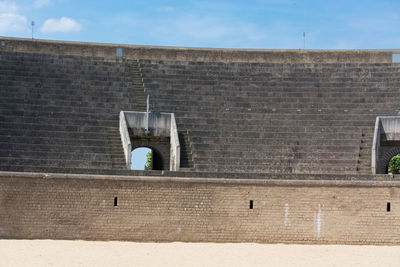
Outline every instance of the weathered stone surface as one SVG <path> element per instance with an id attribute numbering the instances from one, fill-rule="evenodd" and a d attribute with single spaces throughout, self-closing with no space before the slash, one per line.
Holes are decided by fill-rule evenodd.
<path id="1" fill-rule="evenodd" d="M 115 240 L 126 240 L 144 242 L 242 242 L 336 244 L 398 244 L 400 240 L 399 218 L 399 182 L 343 181 L 240 180 L 220 179 L 183 179 L 167 177 L 127 177 L 70 175 L 16 174 L 0 172 L 0 238 Z M 387 203 L 391 204 L 391 211 L 387 212 Z M 250 199 L 253 203 L 253 209 L 250 209 Z M 114 205 L 116 197 L 118 206 Z"/>
<path id="2" fill-rule="evenodd" d="M 391 63 L 392 53 L 400 51 L 278 51 L 170 48 L 71 43 L 2 38 L 5 42 L 0 51 L 0 238 L 36 238 L 152 241 L 300 243 L 377 244 L 399 244 L 399 195 L 400 181 L 398 176 L 371 174 L 371 150 L 375 117 L 399 115 L 399 97 L 400 65 Z M 181 150 L 181 171 L 126 171 L 118 126 L 118 115 L 121 110 L 144 111 L 145 93 L 150 95 L 152 112 L 175 113 Z M 149 145 L 150 140 L 136 140 L 138 146 Z M 116 58 L 117 47 L 123 48 L 123 58 Z M 160 153 L 169 153 L 166 145 Z"/>
<path id="3" fill-rule="evenodd" d="M 144 110 L 144 97 L 143 86 L 137 88 L 134 79 L 137 62 L 88 57 L 8 52 L 0 51 L 0 60 L 1 64 L 0 81 L 1 106 L 0 113 L 0 170 L 28 170 L 32 167 L 53 167 L 63 169 L 73 168 L 98 169 L 107 169 L 124 168 L 123 152 L 118 129 L 118 115 L 121 110 Z"/>
<path id="4" fill-rule="evenodd" d="M 34 53 L 52 53 L 60 55 L 73 55 L 95 57 L 116 58 L 116 48 L 123 48 L 123 58 L 134 59 L 170 60 L 187 61 L 226 62 L 248 62 L 271 63 L 346 63 L 354 62 L 359 63 L 388 63 L 392 62 L 392 53 L 400 53 L 400 50 L 297 50 L 271 50 L 219 49 L 197 48 L 171 47 L 158 47 L 130 45 L 87 43 L 40 40 L 1 37 L 0 40 L 5 41 L 5 46 L 0 47 L 1 50 L 8 51 L 16 51 Z"/>
<path id="5" fill-rule="evenodd" d="M 345 173 L 350 174 L 371 172 L 371 150 L 375 118 L 380 114 L 395 114 L 399 113 L 398 98 L 398 89 L 394 81 L 398 80 L 399 67 L 395 64 L 299 64 L 233 63 L 168 61 L 156 61 L 140 60 L 145 86 L 152 97 L 152 108 L 159 111 L 176 113 L 178 128 L 189 132 L 193 150 L 194 169 L 198 171 L 296 173 Z"/>
<path id="6" fill-rule="evenodd" d="M 375 59 L 380 62 L 388 62 L 382 56 L 389 51 L 264 51 L 226 50 L 235 60 L 212 56 L 220 50 L 124 47 L 124 59 L 116 58 L 113 52 L 117 46 L 7 39 L 0 55 L 2 73 L 1 82 L 0 170 L 26 170 L 50 169 L 64 172 L 95 169 L 124 169 L 117 129 L 119 110 L 144 110 L 144 95 L 150 94 L 152 111 L 175 113 L 183 149 L 181 155 L 182 167 L 191 167 L 192 171 L 258 173 L 336 173 L 353 174 L 370 172 L 373 127 L 376 116 L 398 115 L 399 109 L 398 81 L 400 66 L 392 63 L 359 63 Z M 144 49 L 159 60 L 130 60 L 130 49 Z M 335 65 L 321 55 L 363 55 L 363 58 L 347 61 L 339 56 Z M 269 60 L 262 63 L 250 63 L 254 52 Z M 273 63 L 276 53 L 281 54 L 292 63 Z M 308 60 L 302 58 L 305 54 L 321 56 Z M 211 58 L 205 59 L 196 53 L 205 53 Z M 134 57 L 146 58 L 147 52 Z M 316 61 L 324 63 L 308 63 Z"/>

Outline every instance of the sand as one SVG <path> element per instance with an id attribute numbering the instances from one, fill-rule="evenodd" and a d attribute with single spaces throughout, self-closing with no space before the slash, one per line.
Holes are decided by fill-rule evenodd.
<path id="1" fill-rule="evenodd" d="M 287 245 L 277 244 L 273 245 L 244 243 L 240 244 L 190 243 L 145 243 L 123 242 L 102 242 L 51 240 L 0 240 L 0 266 L 130 266 L 353 266 L 400 266 L 400 246 L 350 246 L 328 245 Z"/>

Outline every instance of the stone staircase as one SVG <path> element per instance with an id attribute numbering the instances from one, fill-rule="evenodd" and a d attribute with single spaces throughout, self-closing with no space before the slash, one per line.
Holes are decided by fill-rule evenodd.
<path id="1" fill-rule="evenodd" d="M 189 132 L 187 131 L 185 132 L 180 132 L 178 133 L 181 150 L 180 153 L 181 153 L 180 162 L 180 167 L 183 171 L 187 171 L 191 169 L 193 169 L 193 159 L 191 143 L 189 139 Z"/>
<path id="2" fill-rule="evenodd" d="M 286 64 L 197 62 L 135 60 L 25 53 L 2 51 L 0 57 L 0 170 L 19 171 L 40 171 L 74 173 L 127 173 L 118 126 L 118 115 L 121 110 L 145 111 L 146 95 L 150 95 L 151 111 L 175 113 L 181 145 L 181 164 L 182 172 L 262 174 L 370 174 L 372 136 L 376 116 L 398 115 L 400 111 L 399 98 L 400 66 L 396 64 Z"/>
<path id="3" fill-rule="evenodd" d="M 371 155 L 372 145 L 374 134 L 374 128 L 370 127 L 372 128 L 363 128 L 362 130 L 360 142 L 360 149 L 358 163 L 357 168 L 357 172 L 360 174 L 370 174 L 371 172 Z"/>
<path id="4" fill-rule="evenodd" d="M 119 127 L 110 127 L 108 128 L 107 129 L 108 151 L 111 157 L 112 167 L 112 169 L 127 169 L 124 155 L 123 151 L 121 154 L 122 146 L 122 144 L 119 129 Z"/>
<path id="5" fill-rule="evenodd" d="M 133 84 L 132 88 L 135 93 L 135 105 L 138 111 L 146 111 L 146 99 L 147 95 L 145 93 L 145 88 L 143 82 L 140 66 L 138 60 L 126 60 L 128 67 L 129 75 L 131 75 Z"/>

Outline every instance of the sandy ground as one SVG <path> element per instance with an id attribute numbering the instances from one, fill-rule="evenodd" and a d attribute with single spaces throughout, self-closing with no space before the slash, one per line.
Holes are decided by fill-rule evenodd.
<path id="1" fill-rule="evenodd" d="M 321 246 L 303 245 L 289 245 L 241 244 L 189 243 L 149 243 L 115 242 L 62 241 L 46 240 L 0 240 L 0 266 L 130 266 L 353 266 L 400 266 L 400 246 L 347 246 L 325 245 Z"/>

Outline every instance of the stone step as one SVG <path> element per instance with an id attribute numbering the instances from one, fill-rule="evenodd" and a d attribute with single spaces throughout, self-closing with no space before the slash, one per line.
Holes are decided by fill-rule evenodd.
<path id="1" fill-rule="evenodd" d="M 40 117 L 42 118 L 35 117 L 31 117 L 9 116 L 0 116 L 0 123 L 22 123 L 27 124 L 31 123 L 42 124 L 67 124 L 71 126 L 95 126 L 112 127 L 116 124 L 117 120 L 98 120 L 78 119 L 70 120 L 67 118 L 50 118 Z"/>
<path id="2" fill-rule="evenodd" d="M 368 77 L 369 73 L 382 72 L 400 73 L 398 65 L 389 63 L 378 65 L 372 63 L 360 65 L 358 64 L 348 65 L 347 63 L 337 64 L 333 64 L 329 63 L 317 65 L 313 64 L 309 64 L 265 63 L 258 64 L 260 65 L 243 63 L 228 63 L 224 65 L 216 64 L 212 62 L 190 62 L 178 61 L 172 62 L 170 61 L 154 62 L 139 61 L 142 69 L 143 73 L 179 73 L 184 74 L 196 71 L 199 73 L 204 73 L 211 76 L 217 73 L 230 73 L 233 71 L 244 74 L 252 75 L 263 74 L 267 77 L 275 76 L 277 77 L 281 77 L 296 73 L 304 75 L 322 74 L 334 76 L 344 74 L 352 74 L 352 73 Z M 198 65 L 198 63 L 203 63 L 203 65 Z"/>
<path id="3" fill-rule="evenodd" d="M 50 152 L 52 151 L 38 151 L 16 150 L 4 150 L 0 149 L 0 158 L 17 158 L 21 159 L 26 158 L 32 158 L 36 159 L 47 158 L 65 160 L 76 160 L 97 161 L 101 161 L 105 162 L 109 161 L 112 155 L 104 153 L 70 153 L 62 151 Z"/>
<path id="4" fill-rule="evenodd" d="M 178 132 L 179 140 L 181 149 L 180 166 L 182 168 L 193 168 L 193 158 L 191 144 L 189 140 L 189 135 L 187 132 L 183 131 L 182 132 Z"/>
<path id="5" fill-rule="evenodd" d="M 196 153 L 194 157 L 194 162 L 198 163 L 202 162 L 204 163 L 206 162 L 210 164 L 221 164 L 227 162 L 238 164 L 255 164 L 280 163 L 303 163 L 326 164 L 331 164 L 356 165 L 359 161 L 355 154 L 352 159 L 342 157 L 330 158 L 320 156 L 321 153 L 312 155 L 308 154 L 309 157 L 298 157 L 294 154 L 287 156 L 283 154 L 274 156 L 268 153 L 263 157 L 258 155 L 251 155 L 250 153 L 244 154 L 247 156 L 234 156 L 227 153 L 225 156 L 220 154 L 216 155 L 208 155 L 200 156 Z"/>
<path id="6" fill-rule="evenodd" d="M 330 99 L 326 98 L 323 100 L 318 101 L 318 99 L 308 98 L 310 99 L 302 98 L 301 100 L 294 98 L 290 99 L 278 98 L 270 98 L 270 99 L 259 97 L 257 101 L 253 101 L 250 99 L 243 99 L 236 101 L 228 101 L 223 99 L 215 100 L 206 100 L 202 101 L 188 98 L 183 99 L 175 98 L 168 101 L 164 101 L 155 97 L 152 105 L 158 109 L 187 110 L 198 110 L 198 105 L 206 107 L 208 106 L 212 107 L 211 103 L 221 103 L 218 110 L 222 111 L 228 108 L 239 108 L 246 109 L 252 113 L 255 112 L 251 109 L 257 109 L 268 108 L 272 111 L 272 108 L 278 109 L 288 107 L 297 107 L 296 113 L 301 111 L 301 107 L 306 107 L 304 104 L 315 105 L 315 112 L 320 108 L 329 109 L 334 109 L 347 104 L 354 104 L 364 105 L 369 108 L 372 109 L 377 106 L 371 104 L 385 103 L 388 106 L 392 106 L 394 111 L 398 110 L 395 100 L 396 100 L 396 96 L 394 95 L 385 99 L 374 98 L 364 99 L 358 99 L 354 101 L 348 99 L 340 101 L 340 98 Z M 80 101 L 82 100 L 76 99 L 71 101 Z M 344 110 L 342 114 L 347 114 Z M 286 104 L 278 104 L 283 102 Z"/>
<path id="7" fill-rule="evenodd" d="M 354 139 L 307 139 L 297 140 L 281 138 L 272 138 L 270 139 L 262 138 L 263 144 L 265 148 L 269 146 L 305 146 L 303 145 L 312 146 L 319 146 L 346 145 L 355 146 L 360 140 Z M 217 144 L 221 143 L 221 138 L 198 137 L 194 137 L 191 139 L 193 143 Z M 248 144 L 250 145 L 254 144 L 254 138 L 233 138 L 227 137 L 223 139 L 225 143 L 236 143 L 240 142 L 242 144 Z M 264 147 L 260 147 L 261 150 Z"/>
<path id="8" fill-rule="evenodd" d="M 222 157 L 231 158 L 229 157 L 238 158 L 261 158 L 265 160 L 284 159 L 343 159 L 347 159 L 352 160 L 359 159 L 358 155 L 354 151 L 344 152 L 335 152 L 319 150 L 310 152 L 298 150 L 294 147 L 293 149 L 283 150 L 264 151 L 262 147 L 258 150 L 254 149 L 253 151 L 239 150 L 230 151 L 222 150 L 196 150 L 194 157 L 194 159 L 199 158 L 211 158 Z"/>
<path id="9" fill-rule="evenodd" d="M 357 169 L 358 168 L 368 167 L 371 168 L 371 162 L 369 161 L 359 161 L 357 165 Z"/>
<path id="10" fill-rule="evenodd" d="M 218 116 L 218 112 L 229 113 L 239 112 L 240 113 L 274 113 L 278 112 L 289 113 L 294 113 L 301 112 L 305 113 L 309 110 L 313 114 L 317 114 L 324 111 L 336 111 L 336 113 L 342 114 L 346 112 L 351 112 L 355 107 L 355 103 L 320 103 L 282 102 L 275 102 L 267 104 L 268 106 L 259 105 L 258 107 L 236 107 L 228 103 L 219 105 L 204 103 L 199 107 L 195 106 L 191 109 L 204 112 L 213 112 Z M 362 103 L 362 106 L 366 109 L 368 113 L 379 115 L 382 114 L 381 109 L 385 113 L 392 114 L 397 112 L 397 106 L 390 106 L 386 103 Z M 190 110 L 190 102 L 185 102 L 178 100 L 180 106 L 172 105 L 169 103 L 155 101 L 151 102 L 151 107 L 159 111 L 166 110 L 174 110 L 178 111 L 183 110 Z"/>
<path id="11" fill-rule="evenodd" d="M 111 167 L 110 161 L 89 161 L 75 160 L 55 159 L 51 159 L 23 158 L 0 157 L 0 166 L 18 165 L 37 166 L 45 166 L 60 167 L 67 168 L 71 167 L 82 168 L 89 168 L 110 169 Z"/>
<path id="12" fill-rule="evenodd" d="M 86 133 L 91 133 L 104 134 L 108 132 L 108 127 L 100 126 L 73 125 L 58 124 L 26 123 L 0 123 L 0 129 L 5 131 L 9 130 L 20 130 L 22 131 L 26 130 L 35 131 L 52 132 L 50 131 L 59 132 L 63 132 Z"/>
<path id="13" fill-rule="evenodd" d="M 27 130 L 19 129 L 1 129 L 0 127 L 0 138 L 5 137 L 3 136 L 22 137 L 30 137 L 34 138 L 36 137 L 57 138 L 61 138 L 72 139 L 70 138 L 83 139 L 104 140 L 107 136 L 103 133 L 98 133 L 92 132 L 88 133 L 84 132 L 64 132 L 58 131 L 60 132 L 46 131 Z M 119 136 L 114 137 L 118 138 Z"/>
<path id="14" fill-rule="evenodd" d="M 380 92 L 376 90 L 369 92 L 354 89 L 351 91 L 337 92 L 330 90 L 322 91 L 318 89 L 307 91 L 302 91 L 298 92 L 290 90 L 273 91 L 264 89 L 265 90 L 244 90 L 244 89 L 233 91 L 228 88 L 225 89 L 219 86 L 218 87 L 202 88 L 202 90 L 188 86 L 180 90 L 172 88 L 170 89 L 167 87 L 161 88 L 159 84 L 146 84 L 146 86 L 151 91 L 157 91 L 157 98 L 165 100 L 174 100 L 174 95 L 183 96 L 194 100 L 203 101 L 214 101 L 218 100 L 229 101 L 238 101 L 247 99 L 256 102 L 262 102 L 266 100 L 281 100 L 286 97 L 288 101 L 300 100 L 317 100 L 321 101 L 336 100 L 340 99 L 348 101 L 364 101 L 369 99 L 388 100 L 396 94 L 396 88 L 390 89 Z"/>
<path id="15" fill-rule="evenodd" d="M 385 93 L 391 92 L 396 89 L 396 84 L 389 79 L 385 83 L 383 87 L 381 82 L 375 82 L 371 81 L 367 82 L 363 81 L 356 81 L 343 83 L 337 82 L 330 82 L 318 80 L 311 81 L 284 81 L 270 80 L 262 81 L 240 82 L 241 81 L 219 83 L 216 81 L 207 81 L 206 79 L 195 83 L 185 83 L 184 79 L 180 80 L 160 79 L 151 76 L 143 77 L 143 83 L 149 87 L 149 89 L 157 89 L 170 90 L 174 90 L 187 94 L 188 89 L 199 94 L 215 89 L 217 94 L 220 92 L 224 92 L 229 94 L 236 93 L 250 93 L 254 92 L 261 93 L 279 93 L 284 94 L 288 92 L 303 93 L 308 93 L 312 92 L 319 93 L 323 92 L 348 94 L 353 92 L 368 93 L 372 92 Z M 231 90 L 233 86 L 236 90 Z"/>
<path id="16" fill-rule="evenodd" d="M 214 106 L 196 108 L 185 107 L 185 109 L 192 109 L 196 114 L 185 115 L 184 119 L 188 120 L 190 119 L 201 118 L 201 116 L 205 116 L 208 118 L 217 112 L 219 113 L 210 118 L 226 116 L 234 118 L 233 114 L 237 113 L 237 115 L 244 118 L 249 117 L 249 113 L 254 119 L 265 119 L 271 116 L 294 116 L 298 114 L 304 116 L 311 116 L 315 115 L 322 116 L 326 116 L 330 115 L 333 119 L 337 115 L 341 117 L 352 116 L 359 116 L 364 115 L 367 117 L 381 115 L 381 114 L 396 115 L 393 109 L 382 109 L 378 111 L 377 109 L 347 109 L 339 107 L 337 108 L 321 108 L 317 107 L 310 109 L 309 107 L 305 109 L 299 106 L 298 108 L 275 108 L 271 107 L 267 108 L 248 109 L 231 107 L 226 110 L 226 108 L 218 108 Z M 6 111 L 10 112 L 14 110 L 20 112 L 27 110 L 31 112 L 65 112 L 67 113 L 73 111 L 77 113 L 87 114 L 96 112 L 105 114 L 113 112 L 118 114 L 118 108 L 110 105 L 109 107 L 98 107 L 76 106 L 72 108 L 69 106 L 55 106 L 48 103 L 46 106 L 40 105 L 34 102 L 28 103 L 21 103 L 17 102 L 13 103 L 11 99 L 2 99 L 0 101 L 1 105 L 0 110 L 2 113 Z M 136 107 L 131 105 L 132 109 Z M 46 103 L 41 101 L 38 103 Z M 144 104 L 139 105 L 144 107 Z M 202 121 L 198 121 L 199 123 L 204 122 Z M 182 111 L 177 110 L 178 113 Z M 378 106 L 374 108 L 380 108 Z"/>
<path id="17" fill-rule="evenodd" d="M 125 158 L 122 143 L 118 128 L 110 128 L 109 127 L 107 139 L 108 137 L 108 144 L 109 150 L 111 153 L 112 168 L 121 169 L 126 169 Z M 119 146 L 119 149 L 115 149 L 118 148 Z"/>
<path id="18" fill-rule="evenodd" d="M 189 74 L 197 73 L 200 75 L 215 76 L 232 74 L 232 72 L 236 72 L 239 75 L 250 75 L 266 77 L 285 77 L 297 74 L 302 76 L 300 77 L 316 75 L 339 76 L 356 74 L 361 78 L 366 78 L 377 72 L 390 73 L 400 73 L 399 67 L 393 64 L 379 65 L 368 64 L 360 65 L 355 65 L 349 66 L 345 64 L 327 64 L 318 66 L 310 64 L 298 64 L 278 63 L 274 65 L 267 63 L 261 63 L 261 65 L 249 65 L 245 63 L 233 64 L 235 63 L 229 63 L 223 66 L 221 65 L 215 65 L 211 62 L 203 62 L 203 66 L 196 65 L 198 62 L 189 63 L 184 66 L 181 65 L 182 62 L 176 62 L 177 64 L 165 61 L 153 64 L 145 62 L 140 62 L 143 73 L 172 74 Z"/>
<path id="19" fill-rule="evenodd" d="M 210 70 L 216 69 L 217 70 L 234 67 L 237 72 L 241 68 L 248 68 L 255 69 L 259 68 L 263 73 L 268 73 L 270 69 L 277 69 L 274 71 L 281 72 L 296 69 L 307 72 L 313 73 L 319 70 L 326 69 L 326 70 L 338 72 L 342 71 L 346 72 L 350 69 L 354 69 L 362 72 L 369 68 L 377 68 L 388 67 L 400 71 L 398 64 L 394 63 L 321 63 L 293 63 L 289 64 L 285 63 L 261 63 L 239 62 L 213 62 L 191 61 L 163 60 L 155 60 L 141 59 L 138 61 L 141 67 L 149 66 L 154 70 L 159 70 L 168 67 L 176 69 L 183 69 L 191 67 L 202 68 Z M 160 68 L 161 65 L 164 68 Z"/>
<path id="20" fill-rule="evenodd" d="M 357 168 L 357 171 L 361 174 L 370 174 L 372 173 L 371 166 L 364 166 L 366 167 L 361 167 Z"/>
<path id="21" fill-rule="evenodd" d="M 24 143 L 22 142 L 14 143 L 3 140 L 0 140 L 0 149 L 5 150 L 40 151 L 45 151 L 54 152 L 61 151 L 75 153 L 86 153 L 90 151 L 92 153 L 107 153 L 107 147 L 103 146 L 89 146 L 86 144 L 82 145 L 78 143 L 79 144 L 60 144 L 56 142 L 52 144 L 32 143 Z"/>
<path id="22" fill-rule="evenodd" d="M 296 140 L 309 139 L 313 138 L 316 139 L 356 139 L 359 134 L 352 132 L 338 132 L 334 133 L 330 132 L 319 132 L 318 134 L 313 132 L 298 132 L 300 133 L 292 132 L 264 132 L 242 131 L 227 132 L 222 129 L 220 130 L 216 129 L 214 130 L 190 130 L 192 137 L 201 137 L 218 138 L 223 139 L 228 137 L 231 138 L 239 138 L 270 139 L 279 139 L 292 138 Z"/>
<path id="23" fill-rule="evenodd" d="M 275 165 L 246 165 L 240 166 L 240 168 L 236 165 L 227 164 L 219 165 L 199 164 L 195 164 L 195 171 L 224 172 L 231 172 L 234 170 L 239 173 L 246 173 L 250 172 L 255 173 L 265 173 L 265 170 L 268 170 L 268 173 L 275 173 L 279 174 L 286 173 L 311 174 L 338 174 L 336 173 L 345 174 L 356 174 L 355 168 L 350 167 L 336 166 L 332 166 L 310 167 L 308 164 L 303 166 L 286 166 L 278 167 L 274 164 Z"/>
<path id="24" fill-rule="evenodd" d="M 79 138 L 81 139 L 71 138 L 58 138 L 54 137 L 50 138 L 41 136 L 33 137 L 27 137 L 21 136 L 23 137 L 7 136 L 1 136 L 0 138 L 0 142 L 18 143 L 29 144 L 46 144 L 53 145 L 51 144 L 57 145 L 55 144 L 61 145 L 59 144 L 66 145 L 73 145 L 77 146 L 81 145 L 88 146 L 105 146 L 107 145 L 107 141 L 103 139 L 87 139 Z"/>
<path id="25" fill-rule="evenodd" d="M 259 82 L 263 81 L 270 82 L 274 81 L 293 82 L 295 81 L 303 83 L 308 82 L 312 82 L 319 80 L 322 85 L 326 84 L 350 82 L 362 82 L 366 83 L 371 82 L 388 81 L 389 78 L 391 81 L 399 81 L 400 73 L 384 69 L 375 71 L 372 71 L 366 75 L 360 75 L 357 73 L 339 73 L 334 75 L 327 73 L 315 73 L 314 75 L 298 72 L 292 72 L 286 75 L 280 76 L 272 74 L 268 75 L 268 73 L 259 73 L 255 70 L 253 73 L 239 72 L 239 73 L 232 70 L 231 72 L 223 72 L 217 71 L 211 75 L 203 70 L 196 70 L 190 71 L 186 70 L 182 72 L 166 69 L 163 73 L 151 71 L 146 71 L 142 76 L 145 82 L 147 78 L 151 77 L 157 80 L 167 79 L 172 80 L 179 80 L 183 77 L 187 77 L 189 81 L 194 81 L 203 80 L 221 82 L 230 82 L 234 81 L 241 82 L 245 81 L 250 82 Z"/>

